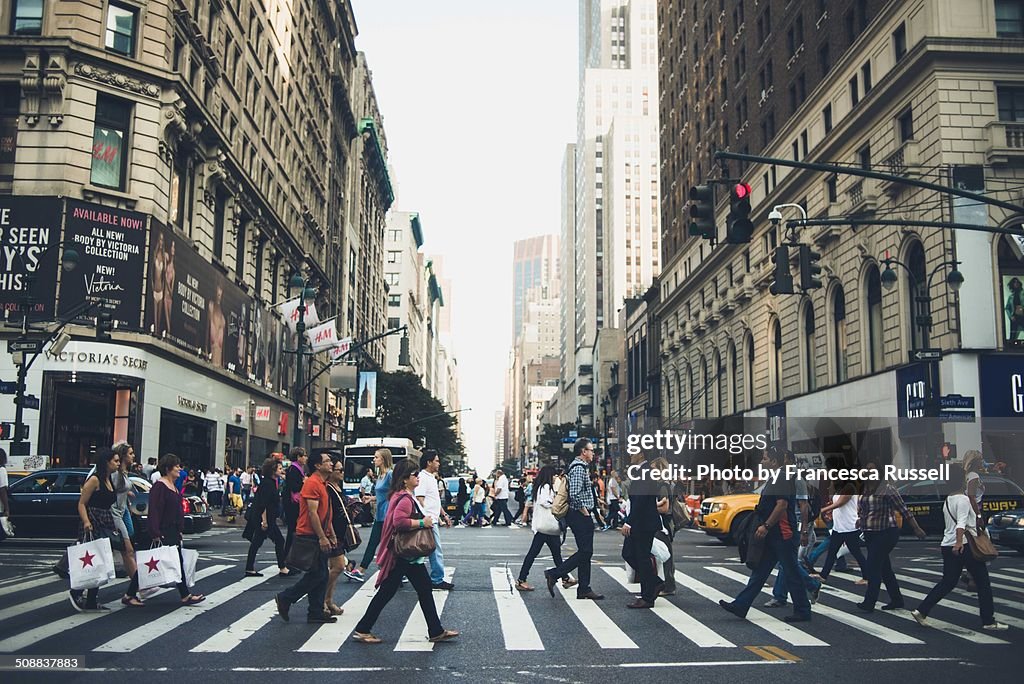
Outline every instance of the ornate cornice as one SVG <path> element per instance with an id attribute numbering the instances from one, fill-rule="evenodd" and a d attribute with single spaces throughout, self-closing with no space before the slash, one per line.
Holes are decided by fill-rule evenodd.
<path id="1" fill-rule="evenodd" d="M 79 62 L 74 65 L 74 73 L 85 78 L 144 96 L 154 98 L 159 97 L 161 90 L 160 86 L 129 77 L 123 74 L 103 69 L 93 65 Z"/>

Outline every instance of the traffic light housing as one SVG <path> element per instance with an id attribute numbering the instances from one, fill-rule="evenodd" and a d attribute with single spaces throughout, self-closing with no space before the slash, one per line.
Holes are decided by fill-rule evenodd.
<path id="1" fill-rule="evenodd" d="M 726 242 L 732 244 L 742 244 L 750 242 L 754 228 L 753 224 L 749 217 L 751 210 L 750 196 L 751 192 L 751 185 L 742 182 L 732 185 L 730 193 L 730 209 L 727 220 Z"/>
<path id="2" fill-rule="evenodd" d="M 15 431 L 15 424 L 8 422 L 2 422 L 0 425 L 0 441 L 10 441 L 15 439 L 14 433 Z"/>
<path id="3" fill-rule="evenodd" d="M 110 334 L 113 330 L 114 326 L 113 316 L 111 312 L 102 308 L 97 314 L 96 325 L 96 340 L 108 341 L 112 338 Z"/>
<path id="4" fill-rule="evenodd" d="M 822 282 L 820 276 L 822 269 L 819 262 L 821 257 L 820 253 L 813 251 L 809 245 L 800 245 L 799 250 L 800 280 L 800 287 L 804 292 L 822 287 Z"/>
<path id="5" fill-rule="evenodd" d="M 781 244 L 776 247 L 773 258 L 774 266 L 774 275 L 773 282 L 769 289 L 770 293 L 774 295 L 787 294 L 795 294 L 793 279 L 790 271 L 789 258 L 789 253 L 790 245 L 786 244 Z"/>
<path id="6" fill-rule="evenodd" d="M 689 226 L 689 235 L 696 236 L 714 241 L 716 237 L 714 185 L 700 185 L 692 187 L 689 192 L 689 198 L 692 202 L 689 209 L 691 220 Z"/>

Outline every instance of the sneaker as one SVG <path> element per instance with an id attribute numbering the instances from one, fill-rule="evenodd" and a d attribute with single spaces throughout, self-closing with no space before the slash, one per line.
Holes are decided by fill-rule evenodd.
<path id="1" fill-rule="evenodd" d="M 76 595 L 76 591 L 69 591 L 69 598 L 72 605 L 77 612 L 84 612 L 86 609 L 84 598 L 80 593 Z"/>
<path id="2" fill-rule="evenodd" d="M 314 624 L 332 624 L 338 622 L 337 618 L 331 615 L 323 613 L 310 615 L 307 616 L 307 623 Z"/>
<path id="3" fill-rule="evenodd" d="M 921 613 L 917 610 L 912 610 L 911 614 L 918 623 L 919 625 L 923 626 L 927 626 L 927 617 Z"/>
<path id="4" fill-rule="evenodd" d="M 345 570 L 343 574 L 350 580 L 358 582 L 364 582 L 366 578 L 364 574 L 356 570 Z"/>
<path id="5" fill-rule="evenodd" d="M 784 601 L 780 601 L 774 598 L 763 604 L 763 607 L 770 608 L 786 607 L 788 602 Z"/>
<path id="6" fill-rule="evenodd" d="M 445 581 L 439 582 L 441 583 L 432 584 L 432 589 L 437 590 L 450 591 L 454 589 L 454 585 L 452 583 Z"/>
<path id="7" fill-rule="evenodd" d="M 989 624 L 983 625 L 982 629 L 989 631 L 1003 631 L 1008 629 L 1008 625 L 998 622 L 994 622 Z"/>

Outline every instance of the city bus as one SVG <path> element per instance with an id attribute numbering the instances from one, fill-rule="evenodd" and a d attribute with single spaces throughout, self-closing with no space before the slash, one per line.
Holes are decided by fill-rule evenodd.
<path id="1" fill-rule="evenodd" d="M 357 439 L 355 443 L 344 447 L 344 494 L 358 498 L 359 484 L 366 472 L 373 468 L 373 456 L 378 449 L 385 448 L 390 449 L 394 462 L 404 458 L 412 458 L 418 461 L 422 453 L 413 445 L 412 441 L 406 438 L 378 437 Z"/>

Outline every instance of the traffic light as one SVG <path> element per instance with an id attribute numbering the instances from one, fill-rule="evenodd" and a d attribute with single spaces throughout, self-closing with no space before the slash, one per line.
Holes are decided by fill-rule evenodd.
<path id="1" fill-rule="evenodd" d="M 13 423 L 3 422 L 0 425 L 0 441 L 7 441 L 14 440 L 15 427 Z"/>
<path id="2" fill-rule="evenodd" d="M 726 243 L 737 244 L 750 243 L 754 227 L 749 217 L 751 210 L 750 196 L 751 192 L 751 186 L 745 183 L 738 183 L 732 186 L 730 194 L 730 210 L 727 220 L 727 226 Z"/>
<path id="3" fill-rule="evenodd" d="M 98 312 L 96 322 L 96 340 L 108 341 L 112 338 L 110 334 L 114 327 L 113 314 L 107 310 L 103 309 Z"/>
<path id="4" fill-rule="evenodd" d="M 774 264 L 774 276 L 772 285 L 770 287 L 770 293 L 774 295 L 785 294 L 795 294 L 789 262 L 789 250 L 790 246 L 787 244 L 781 244 L 776 247 L 773 258 Z"/>
<path id="5" fill-rule="evenodd" d="M 822 282 L 820 278 L 821 268 L 819 261 L 821 257 L 820 253 L 814 252 L 809 245 L 800 245 L 799 250 L 800 282 L 800 287 L 804 292 L 822 287 Z"/>
<path id="6" fill-rule="evenodd" d="M 689 225 L 689 234 L 714 241 L 716 237 L 714 214 L 715 209 L 714 186 L 710 185 L 692 186 L 689 192 L 689 199 L 693 202 L 690 206 L 691 221 Z"/>
<path id="7" fill-rule="evenodd" d="M 399 366 L 411 366 L 409 339 L 407 333 L 400 339 Z"/>

